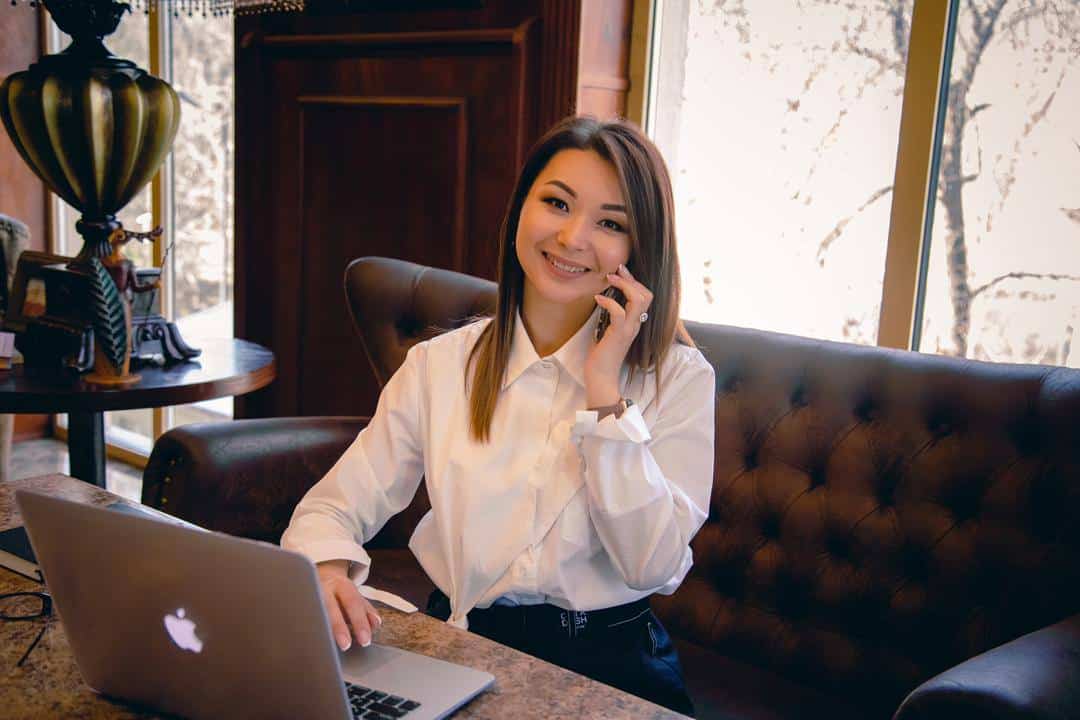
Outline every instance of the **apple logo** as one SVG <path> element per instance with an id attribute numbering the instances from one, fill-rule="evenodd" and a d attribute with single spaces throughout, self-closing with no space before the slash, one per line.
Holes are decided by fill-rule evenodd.
<path id="1" fill-rule="evenodd" d="M 175 614 L 166 614 L 164 618 L 164 624 L 168 634 L 174 643 L 183 650 L 200 653 L 203 647 L 203 643 L 195 634 L 195 623 L 186 617 L 184 608 L 179 608 Z"/>

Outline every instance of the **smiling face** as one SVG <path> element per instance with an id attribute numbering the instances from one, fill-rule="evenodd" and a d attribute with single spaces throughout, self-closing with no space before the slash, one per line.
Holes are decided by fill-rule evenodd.
<path id="1" fill-rule="evenodd" d="M 630 258 L 631 242 L 626 205 L 615 169 L 610 163 L 591 150 L 566 149 L 556 153 L 536 178 L 522 206 L 515 243 L 517 257 L 525 275 L 523 302 L 525 311 L 533 312 L 543 307 L 562 306 L 562 310 L 586 317 L 595 305 L 594 295 L 602 292 L 610 286 L 605 276 Z"/>

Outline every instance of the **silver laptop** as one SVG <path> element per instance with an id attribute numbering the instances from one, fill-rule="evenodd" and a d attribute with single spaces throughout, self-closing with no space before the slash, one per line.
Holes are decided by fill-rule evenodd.
<path id="1" fill-rule="evenodd" d="M 320 718 L 395 717 L 416 720 L 444 717 L 494 683 L 493 675 L 376 643 L 341 653 L 332 638 L 313 566 L 305 557 L 274 545 L 236 538 L 146 516 L 80 504 L 20 489 L 15 496 L 79 669 L 88 685 L 100 694 L 192 718 Z"/>

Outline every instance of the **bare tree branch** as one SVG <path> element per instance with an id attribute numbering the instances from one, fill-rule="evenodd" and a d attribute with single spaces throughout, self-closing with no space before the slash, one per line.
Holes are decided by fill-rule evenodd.
<path id="1" fill-rule="evenodd" d="M 973 30 L 976 36 L 982 35 L 983 30 L 984 18 L 975 0 L 967 0 L 968 11 L 969 11 L 972 17 Z"/>
<path id="2" fill-rule="evenodd" d="M 970 298 L 974 299 L 978 295 L 996 285 L 1008 279 L 1045 279 L 1057 281 L 1065 280 L 1080 281 L 1080 276 L 1067 274 L 1045 273 L 1017 272 L 1011 272 L 995 278 L 971 291 Z"/>
<path id="3" fill-rule="evenodd" d="M 1011 32 L 1019 25 L 1043 14 L 1047 12 L 1048 8 L 1036 5 L 1019 11 L 1001 26 L 1002 31 L 1007 32 Z"/>
<path id="4" fill-rule="evenodd" d="M 1014 142 L 1013 149 L 1008 168 L 999 184 L 1000 188 L 1000 197 L 998 203 L 999 211 L 1004 208 L 1006 202 L 1010 196 L 1012 187 L 1016 178 L 1016 169 L 1021 153 L 1021 147 L 1024 141 L 1028 139 L 1033 131 L 1047 115 L 1061 87 L 1068 67 L 1062 69 L 1054 89 L 1050 92 L 1045 101 L 1027 120 L 1021 133 Z"/>
<path id="5" fill-rule="evenodd" d="M 907 19 L 908 17 L 908 4 L 906 0 L 902 0 L 890 6 L 892 15 L 893 27 L 893 37 L 895 52 L 901 63 L 906 63 L 909 51 L 910 29 L 910 24 Z"/>
<path id="6" fill-rule="evenodd" d="M 816 255 L 819 266 L 824 266 L 824 256 L 827 252 L 830 246 L 842 235 L 844 230 L 849 222 L 860 214 L 875 202 L 892 191 L 894 185 L 888 185 L 874 192 L 855 212 L 839 221 L 833 229 L 822 241 L 819 245 Z"/>

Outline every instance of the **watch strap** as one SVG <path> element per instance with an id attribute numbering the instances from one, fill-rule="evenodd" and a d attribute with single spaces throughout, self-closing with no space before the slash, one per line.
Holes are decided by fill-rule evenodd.
<path id="1" fill-rule="evenodd" d="M 611 405 L 589 408 L 588 409 L 598 413 L 597 421 L 601 420 L 608 415 L 614 415 L 618 420 L 626 410 L 633 404 L 632 400 L 626 398 L 622 398 L 616 403 Z"/>

